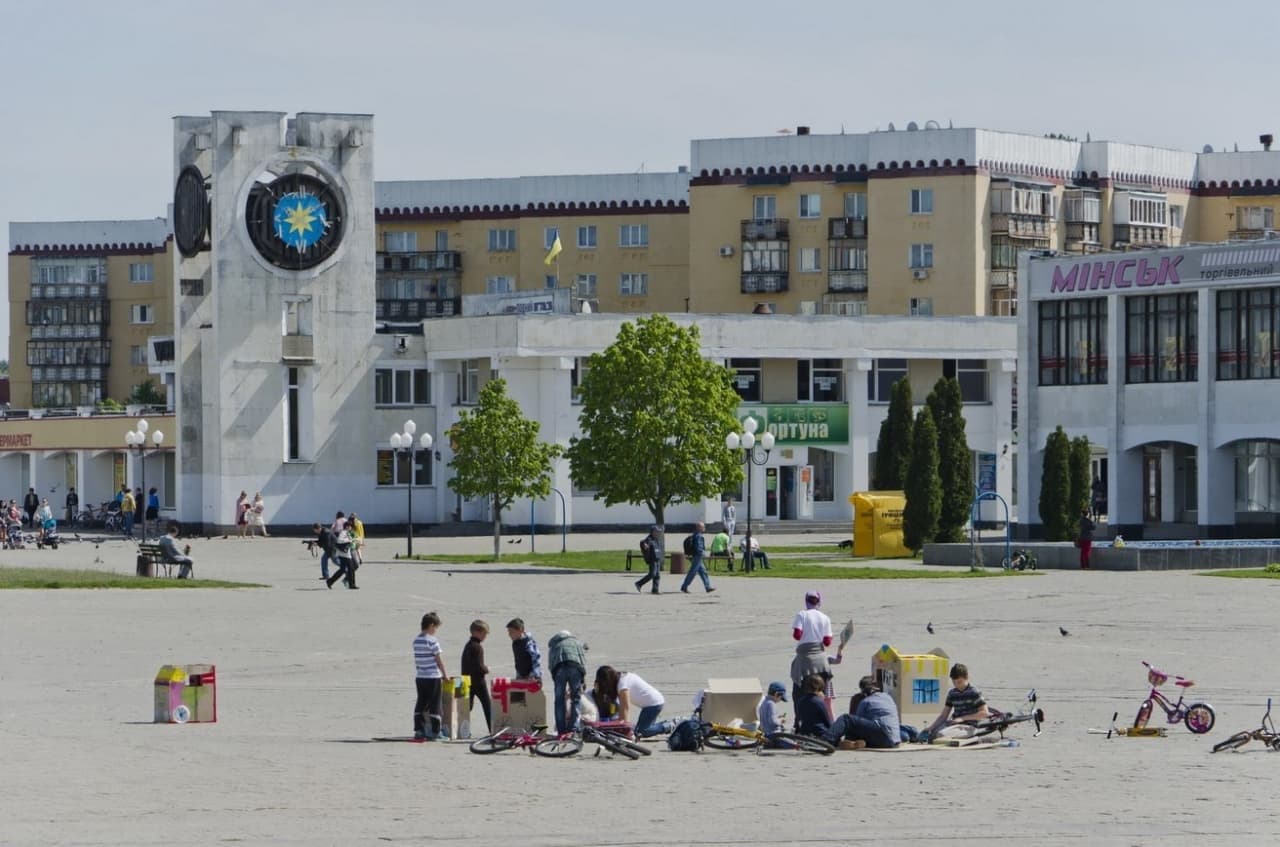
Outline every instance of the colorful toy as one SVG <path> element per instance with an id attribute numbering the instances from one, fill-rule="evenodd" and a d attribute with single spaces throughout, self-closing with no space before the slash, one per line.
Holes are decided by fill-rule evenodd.
<path id="1" fill-rule="evenodd" d="M 528 730 L 547 726 L 547 699 L 539 680 L 519 680 L 497 677 L 492 680 L 493 726 Z"/>
<path id="2" fill-rule="evenodd" d="M 927 724 L 935 718 L 941 710 L 949 682 L 950 659 L 941 648 L 934 648 L 926 654 L 903 654 L 886 644 L 872 656 L 871 671 L 882 690 L 893 698 L 898 707 L 901 721 L 908 724 Z"/>
<path id="3" fill-rule="evenodd" d="M 205 664 L 195 664 L 186 666 L 165 665 L 160 668 L 154 680 L 154 723 L 217 722 L 216 683 L 216 666 Z"/>
<path id="4" fill-rule="evenodd" d="M 1154 705 L 1159 705 L 1166 714 L 1167 720 L 1171 726 L 1183 722 L 1188 730 L 1197 734 L 1204 734 L 1212 729 L 1217 716 L 1209 704 L 1202 702 L 1184 704 L 1185 690 L 1193 686 L 1194 681 L 1175 675 L 1175 684 L 1183 690 L 1175 704 L 1157 689 L 1169 680 L 1169 675 L 1155 668 L 1144 660 L 1143 665 L 1148 668 L 1148 680 L 1151 685 L 1151 690 L 1141 705 L 1134 721 L 1133 729 L 1145 729 L 1153 711 Z"/>

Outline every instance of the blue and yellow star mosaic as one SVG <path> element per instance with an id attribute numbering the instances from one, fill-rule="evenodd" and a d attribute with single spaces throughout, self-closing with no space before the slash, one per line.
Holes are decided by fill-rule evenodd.
<path id="1" fill-rule="evenodd" d="M 273 216 L 274 231 L 277 238 L 287 245 L 301 252 L 316 244 L 323 235 L 328 225 L 327 212 L 324 204 L 316 196 L 298 192 L 292 192 L 282 196 L 276 204 Z"/>

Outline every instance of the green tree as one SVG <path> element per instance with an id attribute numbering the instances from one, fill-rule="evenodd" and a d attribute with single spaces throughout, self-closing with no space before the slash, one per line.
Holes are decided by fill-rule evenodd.
<path id="1" fill-rule="evenodd" d="M 488 497 L 492 505 L 494 558 L 499 558 L 501 517 L 503 511 L 518 497 L 540 498 L 550 494 L 552 464 L 563 452 L 561 446 L 538 441 L 539 423 L 525 418 L 518 403 L 507 395 L 505 379 L 496 378 L 487 382 L 474 409 L 461 411 L 458 422 L 449 430 L 455 455 L 448 465 L 455 472 L 448 484 L 453 491 L 465 498 Z"/>
<path id="2" fill-rule="evenodd" d="M 700 501 L 740 485 L 743 475 L 739 456 L 725 447 L 725 436 L 740 427 L 736 412 L 740 400 L 731 383 L 731 370 L 702 357 L 698 326 L 681 327 L 662 314 L 623 324 L 613 345 L 590 357 L 579 388 L 582 405 L 579 421 L 581 436 L 572 439 L 568 451 L 573 481 L 581 487 L 594 489 L 607 506 L 622 503 L 645 505 L 658 525 L 664 525 L 666 508 L 674 503 Z"/>
<path id="3" fill-rule="evenodd" d="M 1092 458 L 1090 442 L 1086 436 L 1080 436 L 1070 441 L 1069 473 L 1070 477 L 1070 492 L 1068 500 L 1069 515 L 1073 521 L 1083 511 L 1090 507 L 1092 475 Z"/>
<path id="4" fill-rule="evenodd" d="M 873 485 L 874 490 L 903 490 L 911 455 L 913 397 L 909 380 L 905 377 L 893 383 L 886 419 L 881 424 L 877 443 L 876 462 Z"/>
<path id="5" fill-rule="evenodd" d="M 927 400 L 937 429 L 938 447 L 938 470 L 942 491 L 942 504 L 936 541 L 954 543 L 964 540 L 964 528 L 969 521 L 974 495 L 972 455 L 967 443 L 962 397 L 958 381 L 953 378 L 939 378 Z"/>
<path id="6" fill-rule="evenodd" d="M 1043 456 L 1039 509 L 1039 513 L 1046 539 L 1052 541 L 1070 540 L 1074 537 L 1072 519 L 1069 509 L 1070 487 L 1070 459 L 1071 447 L 1069 439 L 1062 427 L 1058 426 L 1047 438 Z"/>
<path id="7" fill-rule="evenodd" d="M 911 459 L 905 485 L 906 503 L 903 516 L 903 543 L 918 554 L 926 543 L 933 540 L 937 532 L 942 506 L 942 491 L 939 469 L 938 435 L 930 408 L 926 405 L 917 414 L 913 428 Z"/>
<path id="8" fill-rule="evenodd" d="M 141 382 L 134 386 L 128 400 L 129 404 L 146 405 L 165 405 L 165 396 L 152 378 L 148 377 Z"/>

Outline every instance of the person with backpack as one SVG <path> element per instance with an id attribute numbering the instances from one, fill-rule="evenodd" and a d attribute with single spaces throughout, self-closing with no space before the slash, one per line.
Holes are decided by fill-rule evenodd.
<path id="1" fill-rule="evenodd" d="M 637 591 L 640 592 L 645 584 L 652 582 L 651 594 L 660 594 L 659 583 L 662 563 L 664 559 L 664 551 L 661 527 L 656 524 L 651 526 L 649 534 L 642 538 L 639 545 L 645 562 L 648 567 L 648 573 L 634 583 Z"/>
<path id="2" fill-rule="evenodd" d="M 695 575 L 700 577 L 707 593 L 716 591 L 711 585 L 705 563 L 706 544 L 704 535 L 705 524 L 699 520 L 694 526 L 694 532 L 684 539 L 684 552 L 690 559 L 691 564 L 681 586 L 681 592 L 687 593 Z"/>

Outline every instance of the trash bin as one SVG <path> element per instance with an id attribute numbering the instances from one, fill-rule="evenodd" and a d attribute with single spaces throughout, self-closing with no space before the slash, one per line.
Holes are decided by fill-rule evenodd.
<path id="1" fill-rule="evenodd" d="M 686 555 L 682 552 L 672 552 L 670 555 L 670 573 L 673 575 L 686 574 Z"/>
<path id="2" fill-rule="evenodd" d="M 154 577 L 154 564 L 151 556 L 141 555 L 136 556 L 136 575 L 140 577 Z"/>

